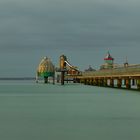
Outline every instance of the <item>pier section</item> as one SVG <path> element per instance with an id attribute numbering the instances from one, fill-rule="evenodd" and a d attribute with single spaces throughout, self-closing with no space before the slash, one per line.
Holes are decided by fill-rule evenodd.
<path id="1" fill-rule="evenodd" d="M 76 78 L 79 83 L 84 83 L 86 85 L 100 86 L 107 87 L 112 87 L 123 88 L 130 89 L 134 88 L 135 89 L 139 89 L 140 91 L 140 65 L 136 65 L 134 66 L 125 68 L 107 69 L 99 70 L 92 72 L 84 72 L 83 71 L 82 76 L 77 76 Z"/>

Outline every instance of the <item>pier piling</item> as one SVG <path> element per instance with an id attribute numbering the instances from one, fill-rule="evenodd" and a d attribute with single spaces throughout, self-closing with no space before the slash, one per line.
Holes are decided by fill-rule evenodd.
<path id="1" fill-rule="evenodd" d="M 121 88 L 122 84 L 122 79 L 117 79 L 117 87 L 120 88 Z"/>

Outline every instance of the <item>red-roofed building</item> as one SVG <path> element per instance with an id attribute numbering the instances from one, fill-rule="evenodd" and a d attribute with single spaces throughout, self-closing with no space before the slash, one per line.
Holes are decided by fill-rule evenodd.
<path id="1" fill-rule="evenodd" d="M 101 66 L 101 69 L 108 69 L 113 68 L 114 58 L 110 55 L 109 50 L 108 52 L 104 59 L 105 63 Z"/>

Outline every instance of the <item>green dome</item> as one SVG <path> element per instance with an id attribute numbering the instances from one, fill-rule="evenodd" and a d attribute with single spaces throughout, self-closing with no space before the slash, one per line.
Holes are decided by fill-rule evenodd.
<path id="1" fill-rule="evenodd" d="M 38 71 L 39 73 L 50 72 L 54 72 L 55 70 L 55 68 L 53 64 L 49 58 L 45 57 L 41 60 L 41 61 L 38 67 Z"/>

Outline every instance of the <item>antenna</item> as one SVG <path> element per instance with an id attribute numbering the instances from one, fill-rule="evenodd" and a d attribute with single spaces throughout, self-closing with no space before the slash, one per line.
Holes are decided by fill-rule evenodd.
<path id="1" fill-rule="evenodd" d="M 124 63 L 124 67 L 128 67 L 128 60 L 126 55 L 126 62 Z"/>
<path id="2" fill-rule="evenodd" d="M 124 63 L 128 63 L 128 59 L 126 55 L 126 62 Z"/>

